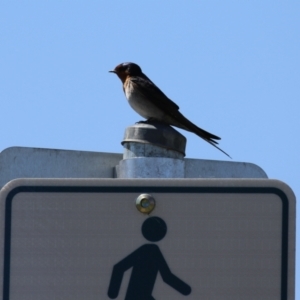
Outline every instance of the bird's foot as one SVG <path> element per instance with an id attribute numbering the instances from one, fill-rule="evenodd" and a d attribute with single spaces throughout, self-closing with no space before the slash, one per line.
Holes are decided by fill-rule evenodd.
<path id="1" fill-rule="evenodd" d="M 134 123 L 137 124 L 148 124 L 148 120 L 143 121 L 143 120 L 139 121 Z"/>
<path id="2" fill-rule="evenodd" d="M 146 124 L 155 126 L 159 125 L 164 126 L 168 126 L 170 125 L 160 120 L 158 120 L 154 118 L 149 118 L 149 119 L 141 121 L 136 122 L 135 124 Z"/>
<path id="3" fill-rule="evenodd" d="M 150 118 L 144 121 L 140 121 L 136 123 L 149 124 L 158 124 L 156 123 L 161 124 L 167 124 L 167 125 L 169 124 L 164 122 L 164 121 L 153 118 Z"/>
<path id="4" fill-rule="evenodd" d="M 149 118 L 149 119 L 136 122 L 136 124 L 151 124 L 156 123 L 160 123 L 162 122 L 154 118 Z"/>

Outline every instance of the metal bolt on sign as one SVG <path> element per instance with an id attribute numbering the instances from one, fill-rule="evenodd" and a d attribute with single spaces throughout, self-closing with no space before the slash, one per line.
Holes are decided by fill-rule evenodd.
<path id="1" fill-rule="evenodd" d="M 136 199 L 136 206 L 138 210 L 142 213 L 146 214 L 150 214 L 153 210 L 155 207 L 155 200 L 152 195 L 148 194 L 140 194 Z"/>

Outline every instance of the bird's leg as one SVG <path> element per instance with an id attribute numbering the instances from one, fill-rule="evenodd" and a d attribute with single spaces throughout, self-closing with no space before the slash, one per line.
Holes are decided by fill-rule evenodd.
<path id="1" fill-rule="evenodd" d="M 135 124 L 148 124 L 148 120 L 140 120 L 142 121 L 135 122 Z"/>
<path id="2" fill-rule="evenodd" d="M 164 122 L 161 120 L 159 120 L 155 118 L 152 117 L 144 121 L 135 122 L 137 123 L 135 124 L 149 124 L 155 126 L 159 125 L 162 126 L 171 126 L 168 123 Z"/>
<path id="3" fill-rule="evenodd" d="M 136 122 L 136 124 L 151 124 L 159 122 L 157 119 L 150 117 L 152 118 L 148 118 L 147 120 L 144 120 Z"/>

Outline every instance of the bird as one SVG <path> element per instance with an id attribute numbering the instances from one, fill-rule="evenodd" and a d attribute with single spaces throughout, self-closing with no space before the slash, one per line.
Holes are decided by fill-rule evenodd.
<path id="1" fill-rule="evenodd" d="M 123 85 L 123 90 L 130 106 L 141 116 L 147 120 L 142 122 L 150 123 L 156 121 L 186 130 L 195 134 L 222 152 L 230 158 L 230 155 L 217 146 L 218 142 L 221 138 L 198 127 L 179 112 L 179 106 L 165 95 L 142 71 L 139 65 L 131 62 L 126 62 L 118 65 L 112 70 L 108 72 L 115 73 L 119 78 Z"/>

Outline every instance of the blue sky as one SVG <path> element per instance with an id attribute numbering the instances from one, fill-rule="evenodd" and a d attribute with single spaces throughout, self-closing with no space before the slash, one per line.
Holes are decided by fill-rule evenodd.
<path id="1" fill-rule="evenodd" d="M 166 95 L 178 104 L 182 113 L 200 127 L 222 137 L 220 147 L 230 154 L 234 161 L 254 163 L 263 168 L 270 178 L 282 180 L 292 188 L 297 197 L 300 193 L 299 177 L 300 151 L 299 133 L 300 129 L 300 74 L 300 1 L 226 1 L 220 0 L 208 1 L 44 1 L 0 1 L 0 133 L 0 151 L 11 146 L 21 146 L 120 153 L 124 151 L 120 144 L 125 128 L 142 119 L 127 104 L 118 77 L 107 72 L 122 62 L 131 61 L 139 64 L 147 75 L 164 91 Z M 191 133 L 182 132 L 188 139 L 187 158 L 229 160 L 226 156 Z M 297 282 L 300 287 L 300 266 L 298 262 L 297 267 Z"/>

